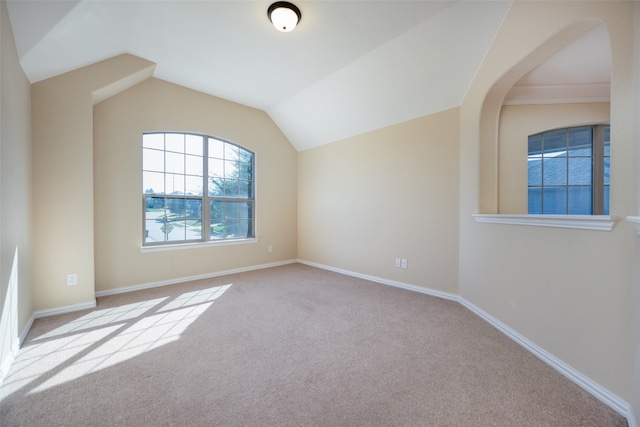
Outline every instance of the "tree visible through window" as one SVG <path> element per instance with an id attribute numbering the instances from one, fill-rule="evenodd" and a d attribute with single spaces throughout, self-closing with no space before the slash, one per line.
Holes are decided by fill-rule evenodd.
<path id="1" fill-rule="evenodd" d="M 608 125 L 597 125 L 560 129 L 529 136 L 528 141 L 528 214 L 564 214 L 609 215 L 610 142 Z"/>
<path id="2" fill-rule="evenodd" d="M 176 133 L 148 133 L 143 135 L 143 190 L 144 234 L 143 240 L 145 245 L 249 238 L 254 237 L 254 154 L 230 142 L 203 135 Z"/>

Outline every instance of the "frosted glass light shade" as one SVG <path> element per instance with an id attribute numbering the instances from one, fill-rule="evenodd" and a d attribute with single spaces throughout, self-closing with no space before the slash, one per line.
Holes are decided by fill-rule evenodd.
<path id="1" fill-rule="evenodd" d="M 294 5 L 287 2 L 276 2 L 271 5 L 268 10 L 268 14 L 269 18 L 277 30 L 284 32 L 290 32 L 296 27 L 301 18 L 301 11 Z"/>

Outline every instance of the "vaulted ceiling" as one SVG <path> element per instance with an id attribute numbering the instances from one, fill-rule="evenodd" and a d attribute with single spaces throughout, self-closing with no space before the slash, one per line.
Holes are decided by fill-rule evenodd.
<path id="1" fill-rule="evenodd" d="M 105 0 L 42 1 L 26 0 L 9 0 L 7 4 L 22 67 L 32 83 L 124 53 L 132 54 L 156 63 L 155 77 L 267 112 L 297 149 L 302 150 L 460 105 L 510 6 L 512 1 L 405 1 L 401 0 L 295 1 L 303 13 L 299 26 L 290 33 L 277 32 L 265 13 L 271 1 Z M 608 60 L 597 59 L 591 39 L 589 54 L 571 48 L 545 69 L 535 70 L 521 82 L 521 87 L 544 86 L 578 55 L 589 63 L 582 70 L 579 84 L 601 83 L 607 79 Z M 609 46 L 605 31 L 605 43 L 600 33 L 592 36 L 606 57 Z M 565 73 L 564 85 L 575 85 L 575 76 Z M 526 94 L 510 94 L 517 104 Z"/>

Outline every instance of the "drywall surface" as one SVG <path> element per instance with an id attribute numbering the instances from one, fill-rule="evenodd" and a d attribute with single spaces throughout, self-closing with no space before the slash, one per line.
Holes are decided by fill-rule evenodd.
<path id="1" fill-rule="evenodd" d="M 527 202 L 528 172 L 527 162 L 528 148 L 528 136 L 549 130 L 567 127 L 609 123 L 610 103 L 586 103 L 580 104 L 523 105 L 502 106 L 499 131 L 498 164 L 499 173 L 498 180 L 498 212 L 504 214 L 526 214 L 528 210 Z"/>
<path id="2" fill-rule="evenodd" d="M 31 291 L 31 213 L 32 206 L 31 189 L 30 85 L 19 63 L 5 1 L 0 3 L 0 43 L 0 173 L 0 382 L 11 353 L 17 349 L 19 335 L 27 325 L 32 312 Z"/>
<path id="3" fill-rule="evenodd" d="M 636 142 L 633 137 L 637 119 L 634 115 L 632 47 L 632 2 L 514 2 L 461 108 L 460 169 L 460 295 L 604 388 L 628 401 L 630 397 L 631 361 L 630 330 L 631 310 L 632 265 L 631 243 L 637 236 L 629 223 L 620 219 L 611 232 L 475 223 L 473 213 L 498 213 L 498 123 L 503 97 L 520 77 L 578 36 L 602 22 L 607 27 L 612 44 L 611 139 L 611 214 L 621 219 L 633 213 L 637 206 L 633 183 L 637 182 L 638 164 L 633 154 Z"/>
<path id="4" fill-rule="evenodd" d="M 296 179 L 296 151 L 268 116 L 264 112 L 217 98 L 157 79 L 153 78 L 94 106 L 94 170 L 96 291 L 103 291 L 219 272 L 296 259 Z M 239 145 L 255 153 L 256 210 L 256 243 L 242 244 L 148 253 L 141 253 L 143 234 L 142 133 L 158 131 L 191 132 L 221 138 Z"/>
<path id="5" fill-rule="evenodd" d="M 303 260 L 366 275 L 452 293 L 457 292 L 458 166 L 458 108 L 446 111 L 300 152 L 298 156 L 298 213 L 298 257 Z M 407 269 L 395 266 L 396 258 L 407 259 Z"/>
<path id="6" fill-rule="evenodd" d="M 33 281 L 34 309 L 39 310 L 91 304 L 95 303 L 94 264 L 93 126 L 93 114 L 94 92 L 98 92 L 100 98 L 114 94 L 132 84 L 151 76 L 156 64 L 130 55 L 123 55 L 32 84 L 33 196 L 37 206 L 33 211 L 33 232 L 38 244 L 33 247 Z M 77 274 L 77 284 L 71 286 L 67 285 L 67 274 Z"/>

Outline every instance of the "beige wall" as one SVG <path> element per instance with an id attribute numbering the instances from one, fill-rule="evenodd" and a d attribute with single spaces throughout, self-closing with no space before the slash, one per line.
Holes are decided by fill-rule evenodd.
<path id="1" fill-rule="evenodd" d="M 637 238 L 632 227 L 625 220 L 619 221 L 612 232 L 603 232 L 475 223 L 472 213 L 497 213 L 498 177 L 498 119 L 504 95 L 520 77 L 574 38 L 601 21 L 607 26 L 612 42 L 612 74 L 611 120 L 612 134 L 611 214 L 623 218 L 637 210 L 637 196 L 632 185 L 637 181 L 633 133 L 637 116 L 633 106 L 632 29 L 632 2 L 521 2 L 514 3 L 461 107 L 460 276 L 460 295 L 484 310 L 551 354 L 627 401 L 631 391 L 630 372 L 632 355 L 630 337 L 632 271 L 631 244 Z"/>
<path id="2" fill-rule="evenodd" d="M 38 245 L 34 245 L 33 295 L 34 309 L 39 310 L 95 303 L 94 268 L 93 122 L 93 105 L 96 100 L 112 94 L 151 75 L 156 64 L 127 54 L 32 84 L 33 182 L 34 199 L 38 206 L 33 212 L 33 232 Z M 78 285 L 67 286 L 67 276 L 70 272 L 78 275 Z"/>
<path id="3" fill-rule="evenodd" d="M 631 343 L 632 347 L 632 364 L 630 374 L 630 379 L 632 386 L 630 402 L 635 412 L 635 419 L 640 421 L 640 261 L 640 236 L 634 239 L 631 253 L 633 264 L 631 291 L 631 299 L 632 315 L 631 319 L 632 329 Z M 632 36 L 635 41 L 634 52 L 634 61 L 635 79 L 631 91 L 635 97 L 635 117 L 640 117 L 640 2 L 635 2 L 634 7 L 634 29 Z M 634 179 L 635 185 L 635 210 L 631 215 L 636 216 L 640 215 L 640 120 L 636 120 L 634 141 L 635 151 L 635 174 Z"/>
<path id="4" fill-rule="evenodd" d="M 524 105 L 502 106 L 499 128 L 498 146 L 498 211 L 503 214 L 526 214 L 528 209 L 527 192 L 528 183 L 527 164 L 528 136 L 548 130 L 579 125 L 609 123 L 610 103 L 589 103 L 584 104 Z"/>
<path id="5" fill-rule="evenodd" d="M 266 113 L 194 91 L 156 79 L 150 79 L 95 106 L 94 113 L 94 169 L 96 290 L 101 291 L 156 282 L 292 260 L 296 259 L 296 152 Z M 142 133 L 153 131 L 194 132 L 214 136 L 231 141 L 255 153 L 256 169 L 256 232 L 259 242 L 254 244 L 231 245 L 165 252 L 141 253 L 142 239 L 142 156 L 141 143 Z M 272 244 L 273 252 L 268 253 L 267 246 Z"/>
<path id="6" fill-rule="evenodd" d="M 144 80 L 151 64 L 128 57 L 112 60 L 32 85 L 32 126 L 29 130 L 29 86 L 19 66 L 2 0 L 1 42 L 0 223 L 0 302 L 3 307 L 0 333 L 6 334 L 8 324 L 25 326 L 33 309 L 45 309 L 86 302 L 94 298 L 94 292 L 299 258 L 335 268 L 458 294 L 591 379 L 632 403 L 640 420 L 640 292 L 638 288 L 640 239 L 623 217 L 640 214 L 640 120 L 640 43 L 634 47 L 631 40 L 639 40 L 640 6 L 634 2 L 515 2 L 460 108 L 428 116 L 313 149 L 296 153 L 265 113 L 153 79 Z M 612 232 L 541 228 L 474 223 L 471 213 L 521 212 L 522 200 L 505 204 L 517 183 L 506 182 L 511 174 L 521 174 L 519 153 L 508 151 L 512 132 L 521 133 L 532 123 L 521 114 L 532 107 L 507 108 L 499 121 L 503 96 L 522 75 L 599 21 L 606 24 L 612 40 L 613 81 L 610 120 L 612 127 L 612 179 L 611 212 L 620 219 Z M 141 254 L 142 208 L 140 189 L 140 133 L 155 130 L 195 131 L 225 138 L 256 152 L 258 244 Z M 7 310 L 7 297 L 16 246 L 20 249 L 17 314 Z M 576 112 L 572 108 L 554 107 L 539 112 L 543 122 Z M 66 273 L 79 273 L 79 286 L 66 287 Z M 394 258 L 408 258 L 408 270 L 394 267 Z M 33 215 L 33 255 L 29 243 L 29 210 Z M 29 175 L 30 131 L 33 135 L 33 173 Z M 606 107 L 594 105 L 577 109 L 594 108 L 593 117 L 600 117 Z M 31 209 L 30 178 L 37 208 Z M 33 306 L 30 300 L 30 270 L 33 278 Z"/>
<path id="7" fill-rule="evenodd" d="M 30 120 L 30 85 L 21 68 L 19 63 L 5 1 L 0 1 L 0 255 L 0 380 L 11 350 L 16 348 L 18 337 L 24 330 L 32 313 L 31 292 L 31 222 L 31 143 Z"/>
<path id="8" fill-rule="evenodd" d="M 458 109 L 452 110 L 413 120 L 331 144 L 303 151 L 298 154 L 299 179 L 298 184 L 299 214 L 298 225 L 298 257 L 303 260 L 367 275 L 452 293 L 457 292 L 458 180 Z M 395 258 L 408 259 L 408 269 L 395 268 Z"/>

